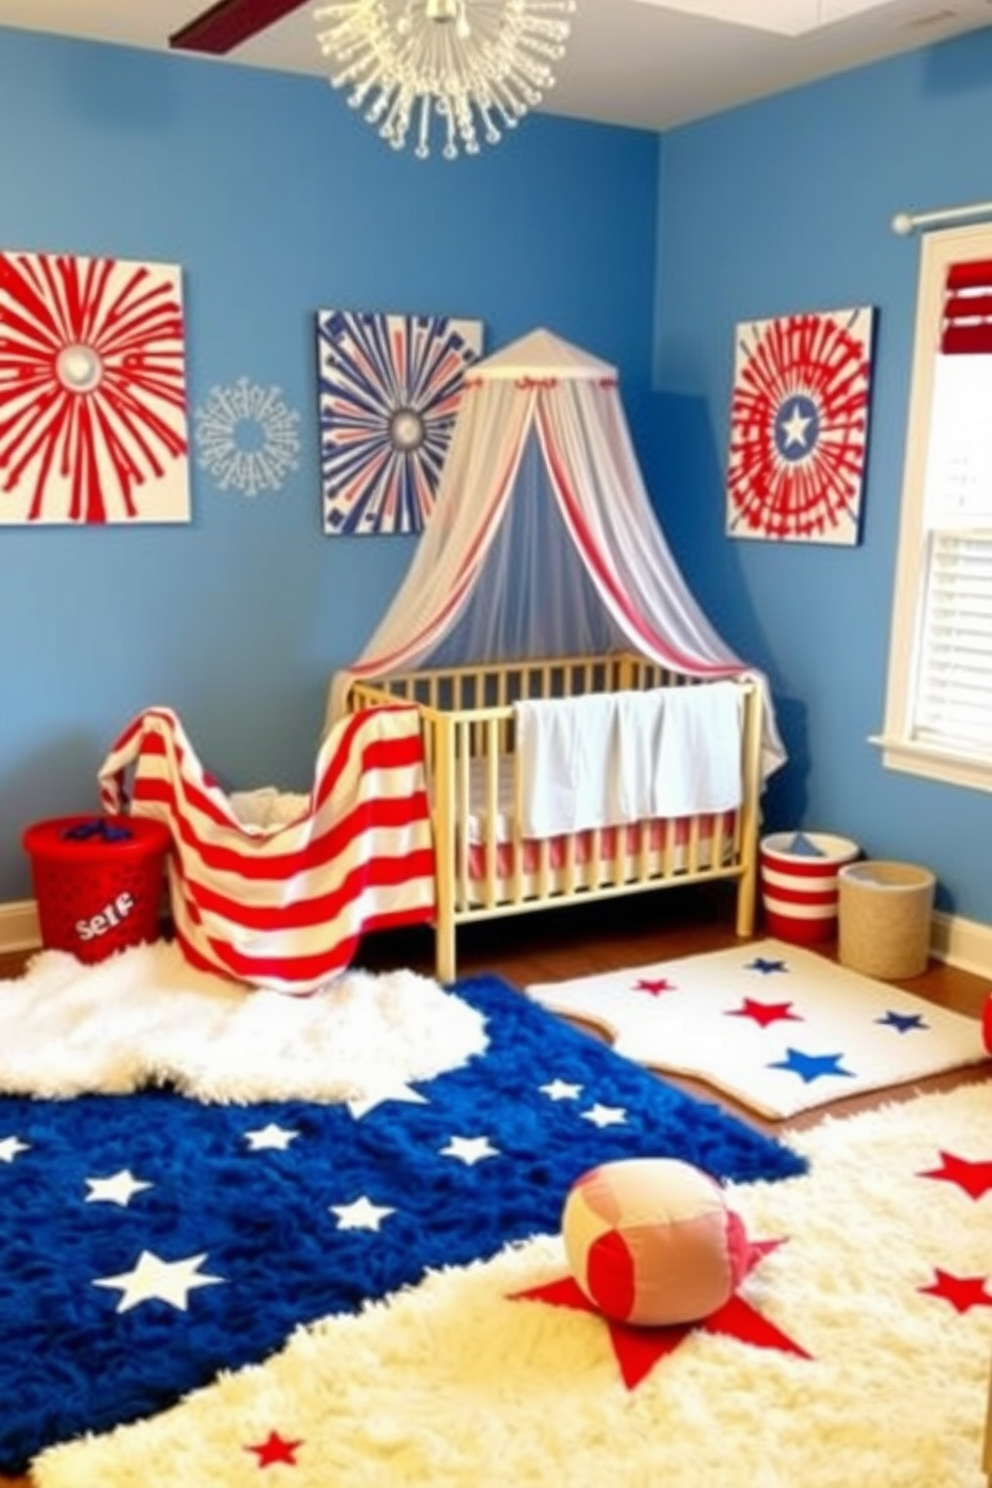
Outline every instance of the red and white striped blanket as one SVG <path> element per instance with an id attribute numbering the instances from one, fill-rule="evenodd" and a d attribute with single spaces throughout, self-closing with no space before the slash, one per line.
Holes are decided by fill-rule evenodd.
<path id="1" fill-rule="evenodd" d="M 174 842 L 168 865 L 171 906 L 177 939 L 192 965 L 248 983 L 297 994 L 309 992 L 349 966 L 363 932 L 429 920 L 434 908 L 434 857 L 419 719 L 414 708 L 373 709 L 344 717 L 326 736 L 317 757 L 312 791 L 299 818 L 265 830 L 242 825 L 228 796 L 202 767 L 175 713 L 165 708 L 148 709 L 133 720 L 111 748 L 98 773 L 102 806 L 110 813 L 126 810 L 165 822 Z"/>

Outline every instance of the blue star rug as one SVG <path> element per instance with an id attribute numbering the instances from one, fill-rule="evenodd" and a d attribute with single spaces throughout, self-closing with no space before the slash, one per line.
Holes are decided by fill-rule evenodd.
<path id="1" fill-rule="evenodd" d="M 497 978 L 476 978 L 452 989 L 486 1018 L 490 1046 L 463 1066 L 366 1106 L 285 1101 L 241 1106 L 204 1104 L 164 1090 L 56 1101 L 0 1097 L 0 1401 L 0 1472 L 18 1475 L 47 1446 L 155 1414 L 224 1371 L 263 1360 L 282 1346 L 298 1324 L 349 1311 L 417 1282 L 427 1270 L 490 1258 L 509 1242 L 558 1230 L 563 1201 L 577 1176 L 604 1161 L 639 1155 L 680 1157 L 722 1180 L 780 1179 L 805 1171 L 804 1158 L 710 1105 L 693 1100 L 546 1012 Z"/>

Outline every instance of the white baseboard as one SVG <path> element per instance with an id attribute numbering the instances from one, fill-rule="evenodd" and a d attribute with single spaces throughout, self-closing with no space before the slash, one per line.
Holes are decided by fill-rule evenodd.
<path id="1" fill-rule="evenodd" d="M 35 901 L 0 903 L 0 953 L 13 953 L 36 950 L 40 945 L 41 940 L 37 909 Z"/>
<path id="2" fill-rule="evenodd" d="M 934 957 L 948 964 L 992 981 L 992 926 L 937 912 L 933 915 L 931 952 Z M 36 904 L 31 900 L 0 904 L 0 954 L 38 950 L 41 940 Z"/>
<path id="3" fill-rule="evenodd" d="M 933 917 L 931 939 L 931 953 L 948 964 L 992 981 L 992 926 L 936 912 Z"/>

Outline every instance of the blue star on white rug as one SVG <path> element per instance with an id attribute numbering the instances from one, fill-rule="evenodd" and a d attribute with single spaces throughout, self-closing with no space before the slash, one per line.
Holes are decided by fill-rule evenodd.
<path id="1" fill-rule="evenodd" d="M 779 1120 L 857 1093 L 897 1085 L 987 1060 L 979 1022 L 914 996 L 893 985 L 849 971 L 815 952 L 772 939 L 720 951 L 563 982 L 530 985 L 526 993 L 547 1009 L 599 1027 L 611 1037 L 615 1051 L 647 1067 L 699 1079 L 764 1116 Z"/>

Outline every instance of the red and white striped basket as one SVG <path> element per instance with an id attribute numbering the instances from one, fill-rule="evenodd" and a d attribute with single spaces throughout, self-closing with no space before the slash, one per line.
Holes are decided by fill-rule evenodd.
<path id="1" fill-rule="evenodd" d="M 810 944 L 833 939 L 837 932 L 839 869 L 861 855 L 859 845 L 844 837 L 825 833 L 792 831 L 772 834 L 762 839 L 760 846 L 760 868 L 765 925 L 769 933 L 791 943 Z"/>

